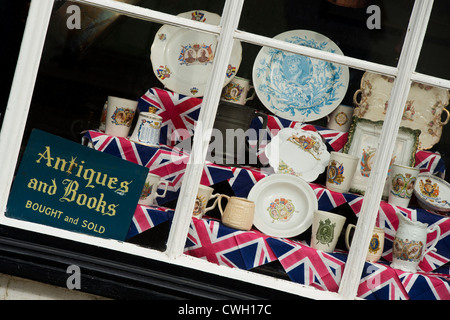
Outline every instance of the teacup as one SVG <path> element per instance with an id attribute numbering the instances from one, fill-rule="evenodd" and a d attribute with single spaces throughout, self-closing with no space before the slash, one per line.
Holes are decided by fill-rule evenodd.
<path id="1" fill-rule="evenodd" d="M 255 208 L 255 202 L 243 198 L 232 196 L 228 196 L 223 194 L 219 196 L 218 201 L 219 210 L 222 216 L 222 223 L 227 226 L 235 229 L 248 231 L 252 228 Z M 225 197 L 228 201 L 225 210 L 223 210 L 221 201 Z"/>
<path id="2" fill-rule="evenodd" d="M 198 192 L 196 198 L 195 206 L 193 212 L 193 216 L 198 218 L 202 218 L 205 213 L 215 208 L 216 205 L 220 195 L 219 193 L 213 194 L 214 189 L 210 187 L 202 185 L 200 185 L 198 189 Z M 209 207 L 207 207 L 208 202 L 212 199 L 214 199 L 215 197 L 216 199 L 213 204 Z"/>
<path id="3" fill-rule="evenodd" d="M 255 95 L 255 90 L 250 97 L 247 98 L 249 91 L 255 88 L 250 84 L 250 80 L 243 78 L 235 76 L 222 90 L 221 100 L 238 104 L 245 105 L 247 101 L 254 99 Z"/>
<path id="4" fill-rule="evenodd" d="M 166 195 L 169 182 L 161 180 L 159 176 L 151 173 L 148 173 L 140 198 L 138 203 L 144 205 L 155 205 L 155 199 L 159 197 L 165 197 Z M 164 190 L 162 194 L 158 194 L 158 189 L 160 185 L 164 185 Z"/>

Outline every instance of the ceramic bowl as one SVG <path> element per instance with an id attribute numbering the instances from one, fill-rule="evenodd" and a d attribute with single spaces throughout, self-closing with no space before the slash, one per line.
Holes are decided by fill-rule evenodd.
<path id="1" fill-rule="evenodd" d="M 427 173 L 423 173 L 418 175 L 418 177 L 414 187 L 414 193 L 418 200 L 419 205 L 424 209 L 434 211 L 445 212 L 450 211 L 450 184 L 444 180 L 440 178 Z"/>

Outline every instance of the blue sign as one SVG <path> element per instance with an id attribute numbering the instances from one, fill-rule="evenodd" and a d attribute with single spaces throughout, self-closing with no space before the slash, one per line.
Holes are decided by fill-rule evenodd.
<path id="1" fill-rule="evenodd" d="M 148 173 L 148 169 L 144 167 L 42 131 L 34 129 L 29 140 L 12 187 L 7 206 L 6 216 L 100 237 L 121 240 L 125 239 Z"/>

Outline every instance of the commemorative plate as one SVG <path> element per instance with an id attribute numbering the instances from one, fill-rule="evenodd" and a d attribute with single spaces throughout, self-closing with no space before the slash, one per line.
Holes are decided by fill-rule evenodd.
<path id="1" fill-rule="evenodd" d="M 217 36 L 205 33 L 168 25 L 163 25 L 157 32 L 152 45 L 150 58 L 152 63 L 153 70 L 156 76 L 165 87 L 177 93 L 193 97 L 202 97 L 208 80 L 211 74 L 217 43 Z M 224 86 L 232 80 L 238 71 L 242 57 L 242 48 L 239 41 L 235 39 L 226 75 L 224 75 Z M 201 10 L 196 10 L 179 14 L 178 16 L 210 24 L 217 25 L 220 23 L 220 16 L 216 14 Z"/>
<path id="2" fill-rule="evenodd" d="M 330 155 L 324 142 L 319 134 L 313 131 L 309 131 L 293 128 L 283 128 L 278 133 L 265 148 L 265 154 L 269 161 L 269 163 L 276 173 L 293 175 L 301 178 L 308 182 L 312 182 L 324 171 L 328 164 Z"/>
<path id="3" fill-rule="evenodd" d="M 276 237 L 294 237 L 304 232 L 311 226 L 313 219 L 314 211 L 318 209 L 318 204 L 317 199 L 313 190 L 303 179 L 291 175 L 277 174 L 273 174 L 262 179 L 255 184 L 248 195 L 248 199 L 255 202 L 255 214 L 253 224 L 262 232 L 268 235 Z"/>
<path id="4" fill-rule="evenodd" d="M 263 47 L 257 55 L 253 68 L 253 81 L 256 93 L 264 106 L 278 116 L 290 120 L 304 122 L 317 120 L 331 113 L 341 102 L 347 91 L 349 79 L 349 71 L 348 67 L 267 47 Z M 277 35 L 275 39 L 339 54 L 343 54 L 337 45 L 328 38 L 316 32 L 304 30 L 292 30 Z"/>

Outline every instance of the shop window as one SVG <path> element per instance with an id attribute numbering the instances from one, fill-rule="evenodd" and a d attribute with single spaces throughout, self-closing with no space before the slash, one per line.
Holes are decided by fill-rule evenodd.
<path id="1" fill-rule="evenodd" d="M 395 208 L 387 201 L 389 190 L 383 187 L 392 163 L 418 167 L 423 172 L 443 176 L 447 157 L 444 151 L 449 82 L 439 56 L 442 33 L 443 9 L 433 9 L 428 32 L 423 40 L 431 6 L 420 1 L 383 2 L 379 1 L 283 1 L 275 6 L 267 1 L 198 1 L 194 4 L 180 1 L 111 1 L 107 0 L 62 2 L 47 0 L 41 8 L 32 1 L 29 22 L 32 29 L 25 33 L 23 47 L 43 52 L 27 62 L 22 51 L 1 134 L 2 144 L 9 154 L 0 176 L 7 182 L 1 191 L 3 224 L 87 243 L 94 237 L 101 246 L 195 268 L 200 265 L 209 272 L 218 273 L 217 264 L 230 267 L 223 275 L 261 284 L 267 280 L 266 272 L 284 280 L 280 286 L 273 280 L 273 287 L 308 297 L 385 298 L 373 282 L 381 279 L 371 276 L 380 273 L 399 278 L 396 271 L 389 267 L 396 228 Z M 12 215 L 8 210 L 17 205 L 10 189 L 15 173 L 22 174 L 29 144 L 38 143 L 34 129 L 75 143 L 88 145 L 104 156 L 109 153 L 147 168 L 166 180 L 154 205 L 138 205 L 130 214 L 130 227 L 123 239 L 97 239 L 102 228 L 84 223 L 91 232 L 54 225 L 28 223 L 29 219 Z M 162 117 L 163 124 L 159 132 L 159 146 L 153 147 L 105 134 L 101 129 L 102 112 L 109 96 L 133 100 L 138 113 L 151 112 Z M 330 152 L 351 154 L 357 158 L 359 176 L 348 190 L 340 192 L 327 187 Z M 311 227 L 316 209 L 332 212 L 347 219 L 333 253 L 314 248 L 311 239 L 324 244 L 332 224 L 322 226 L 322 233 Z M 256 219 L 233 224 L 223 211 L 235 202 L 230 196 L 254 199 Z M 404 117 L 418 110 L 402 109 L 410 93 L 422 97 L 436 91 L 432 105 L 421 105 L 427 124 L 411 126 Z M 386 245 L 381 264 L 364 263 L 374 225 L 383 228 Z M 214 188 L 214 208 L 202 218 L 192 217 L 192 211 L 201 211 L 201 199 L 196 197 L 199 184 Z M 239 105 L 232 101 L 233 91 L 221 88 L 234 79 L 250 80 L 248 101 Z M 244 150 L 231 149 L 232 159 L 228 159 L 223 130 L 236 128 L 242 129 Z M 411 207 L 404 211 L 412 219 L 447 223 L 443 214 L 437 216 L 424 210 L 414 198 Z M 332 120 L 330 114 L 340 105 L 352 111 L 346 116 L 351 125 L 344 130 L 327 128 Z M 292 146 L 275 160 L 267 152 L 290 127 Z M 441 245 L 437 245 L 440 263 L 430 262 L 436 255 L 422 263 L 421 271 L 432 272 L 446 264 L 445 239 L 440 238 Z M 292 212 L 307 211 L 308 218 L 298 220 L 289 213 L 294 203 L 288 197 L 268 194 L 275 189 L 296 193 L 292 200 L 301 206 Z M 88 194 L 72 200 L 99 213 L 103 207 Z M 412 298 L 398 280 L 391 298 Z M 28 180 L 28 188 L 47 191 L 53 186 Z M 289 161 L 311 156 L 315 161 L 310 169 L 307 162 L 291 165 Z M 357 225 L 350 251 L 344 237 L 352 234 L 352 224 Z M 429 123 L 435 121 L 435 114 L 443 124 L 431 133 Z M 280 227 L 276 220 L 297 222 L 297 227 Z M 78 161 L 74 172 L 82 179 L 85 172 Z M 94 178 L 98 185 L 108 185 L 106 175 Z M 128 136 L 139 127 L 136 113 Z M 18 129 L 10 124 L 14 116 L 22 119 Z M 30 100 L 18 100 L 21 86 Z M 39 159 L 50 161 L 51 156 L 42 149 Z M 34 77 L 35 69 L 37 82 L 26 83 L 26 76 Z M 241 150 L 246 155 L 241 159 L 232 158 Z M 423 56 L 413 54 L 423 44 Z M 373 162 L 372 151 L 377 148 L 377 160 Z M 260 218 L 261 212 L 270 216 L 272 220 Z M 442 1 L 436 1 L 436 8 L 445 6 Z M 360 6 L 346 6 L 350 3 L 360 2 Z M 205 188 L 205 198 L 213 190 Z M 416 82 L 410 91 L 410 79 Z M 48 31 L 44 21 L 49 18 Z M 249 274 L 240 269 L 255 271 Z"/>

